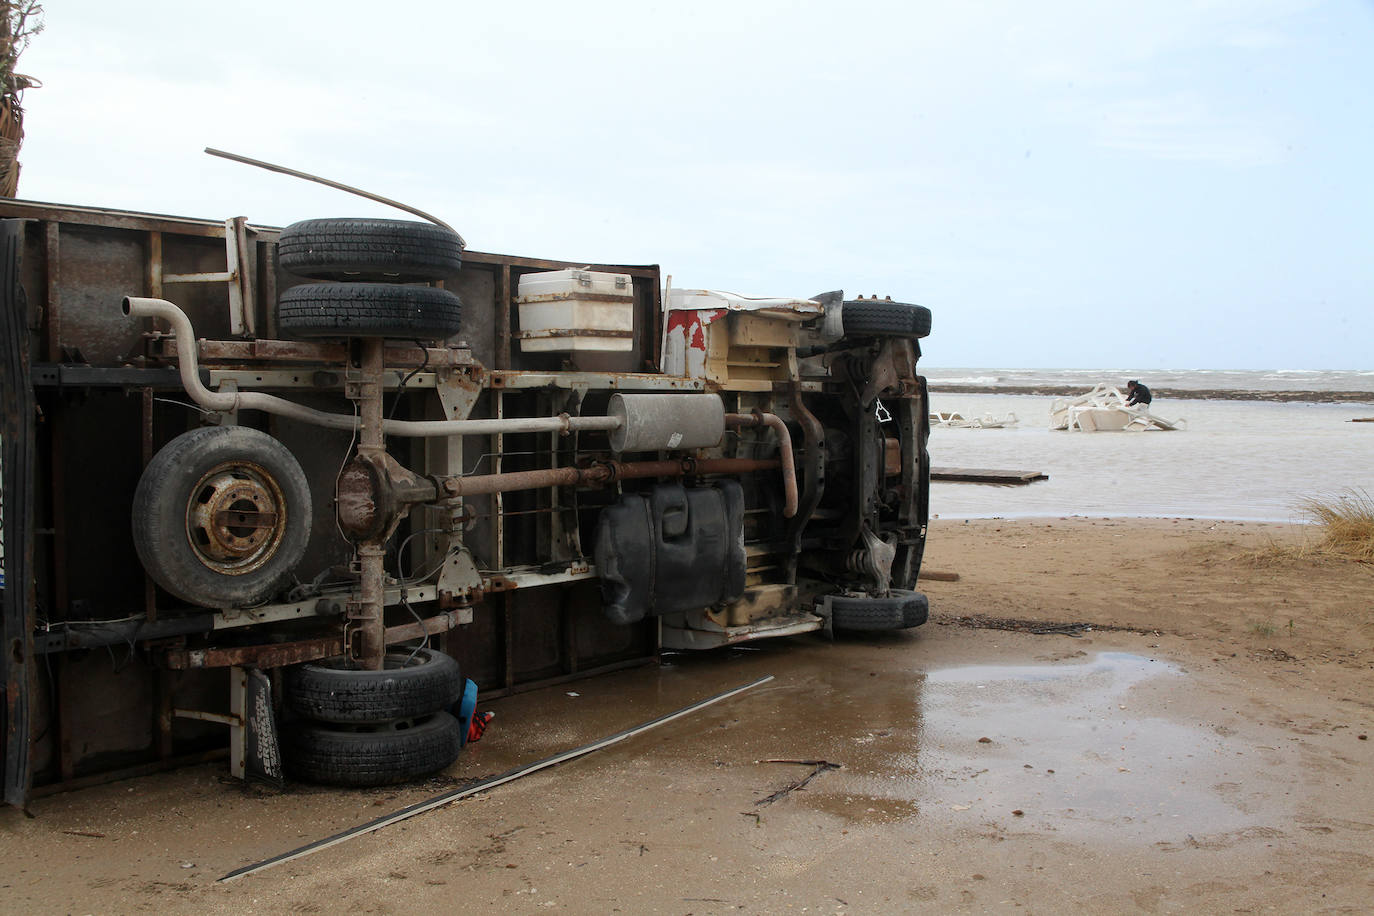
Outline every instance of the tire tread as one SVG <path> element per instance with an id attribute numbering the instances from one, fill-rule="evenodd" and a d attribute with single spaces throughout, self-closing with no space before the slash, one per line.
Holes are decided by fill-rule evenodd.
<path id="1" fill-rule="evenodd" d="M 431 287 L 370 283 L 315 283 L 291 287 L 279 296 L 277 312 L 279 328 L 283 334 L 300 338 L 374 336 L 402 339 L 445 339 L 461 329 L 462 301 L 451 291 Z"/>
<path id="2" fill-rule="evenodd" d="M 315 721 L 342 724 L 385 723 L 392 720 L 417 718 L 448 709 L 461 698 L 464 683 L 459 665 L 451 656 L 437 650 L 419 649 L 415 656 L 423 660 L 418 665 L 389 667 L 378 671 L 347 669 L 307 663 L 287 669 L 285 702 L 292 711 Z M 403 662 L 410 653 L 405 650 L 388 653 L 388 658 Z"/>
<path id="3" fill-rule="evenodd" d="M 838 630 L 861 631 L 876 631 L 913 628 L 926 622 L 928 618 L 928 600 L 923 593 L 902 589 L 892 589 L 889 596 L 879 598 L 839 595 L 831 597 L 830 604 L 833 627 Z"/>
<path id="4" fill-rule="evenodd" d="M 883 300 L 854 300 L 844 302 L 842 306 L 843 329 L 846 336 L 895 336 L 923 338 L 929 335 L 931 328 L 931 310 L 919 305 Z"/>
<path id="5" fill-rule="evenodd" d="M 463 247 L 458 235 L 450 230 L 429 223 L 401 220 L 357 218 L 304 219 L 287 227 L 280 234 L 277 250 L 278 261 L 283 268 L 300 276 L 320 280 L 439 280 L 460 269 Z"/>
<path id="6" fill-rule="evenodd" d="M 452 764 L 461 749 L 460 723 L 450 713 L 440 712 L 407 728 L 370 731 L 348 731 L 308 722 L 300 722 L 287 734 L 284 763 L 292 775 L 311 782 L 357 787 L 383 786 L 412 780 L 431 774 Z"/>

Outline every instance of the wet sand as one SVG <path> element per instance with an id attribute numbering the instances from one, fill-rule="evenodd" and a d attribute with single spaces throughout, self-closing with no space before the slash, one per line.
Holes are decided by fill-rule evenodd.
<path id="1" fill-rule="evenodd" d="M 934 522 L 926 567 L 959 579 L 923 583 L 934 609 L 930 624 L 908 633 L 827 640 L 809 636 L 699 655 L 486 704 L 499 713 L 487 737 L 442 776 L 423 785 L 353 792 L 292 785 L 285 793 L 237 786 L 213 765 L 39 800 L 31 812 L 0 811 L 4 910 L 19 912 L 429 912 L 477 910 L 592 913 L 1365 911 L 1374 891 L 1374 705 L 1367 690 L 1374 667 L 1374 570 L 1341 561 L 1256 561 L 1253 550 L 1305 536 L 1292 526 L 1160 520 L 940 521 Z M 216 877 L 480 777 L 598 738 L 766 674 L 776 680 L 643 736 L 303 859 L 224 885 Z M 785 791 L 817 766 L 768 760 L 836 762 L 800 790 Z"/>

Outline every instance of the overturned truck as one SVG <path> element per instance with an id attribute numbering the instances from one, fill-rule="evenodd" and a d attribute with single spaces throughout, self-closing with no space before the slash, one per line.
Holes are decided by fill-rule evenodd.
<path id="1" fill-rule="evenodd" d="M 355 785 L 396 781 L 440 769 L 455 759 L 463 726 L 451 715 L 468 679 L 496 695 L 652 661 L 662 648 L 693 650 L 814 631 L 906 629 L 926 621 L 926 598 L 914 591 L 928 516 L 927 395 L 916 364 L 931 314 L 922 306 L 833 292 L 809 298 L 750 299 L 711 290 L 663 288 L 657 266 L 586 265 L 467 251 L 457 233 L 428 223 L 371 219 L 306 220 L 284 229 L 17 201 L 0 201 L 0 343 L 3 347 L 4 791 L 8 800 L 226 754 L 232 770 Z"/>

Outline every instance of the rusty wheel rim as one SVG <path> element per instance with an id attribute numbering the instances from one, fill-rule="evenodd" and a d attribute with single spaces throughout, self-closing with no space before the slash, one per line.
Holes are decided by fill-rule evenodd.
<path id="1" fill-rule="evenodd" d="M 207 568 L 224 575 L 241 575 L 260 568 L 272 558 L 282 541 L 286 529 L 287 513 L 282 490 L 270 473 L 259 465 L 244 461 L 228 461 L 220 464 L 202 476 L 191 492 L 186 511 L 186 537 L 196 558 Z"/>

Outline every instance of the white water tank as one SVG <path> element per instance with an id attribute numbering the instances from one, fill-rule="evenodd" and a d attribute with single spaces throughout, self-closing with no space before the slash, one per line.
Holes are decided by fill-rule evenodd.
<path id="1" fill-rule="evenodd" d="M 565 269 L 521 275 L 517 289 L 519 329 L 516 335 L 524 352 L 579 351 L 631 351 L 633 346 L 634 291 L 630 275 L 579 269 Z"/>

